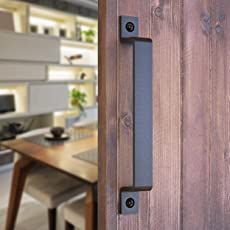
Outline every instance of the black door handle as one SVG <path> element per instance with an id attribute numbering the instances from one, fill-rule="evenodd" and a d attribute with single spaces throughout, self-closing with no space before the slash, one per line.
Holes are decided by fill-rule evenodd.
<path id="1" fill-rule="evenodd" d="M 138 213 L 138 193 L 142 191 L 149 191 L 152 189 L 153 173 L 152 167 L 153 153 L 153 123 L 152 88 L 152 40 L 148 38 L 142 38 L 138 36 L 138 17 L 122 16 L 120 18 L 120 34 L 121 42 L 125 42 L 133 46 L 133 186 L 124 188 L 121 189 L 121 213 L 124 214 Z"/>

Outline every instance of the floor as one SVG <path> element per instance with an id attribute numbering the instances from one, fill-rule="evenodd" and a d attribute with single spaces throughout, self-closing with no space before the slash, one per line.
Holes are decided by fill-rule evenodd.
<path id="1" fill-rule="evenodd" d="M 22 200 L 21 206 L 20 208 L 16 226 L 15 230 L 29 230 L 33 229 L 40 230 L 47 230 L 48 228 L 47 212 L 46 208 L 41 205 L 35 200 L 28 196 L 29 195 L 24 194 Z M 6 217 L 6 213 L 9 195 L 11 179 L 12 171 L 11 169 L 6 169 L 8 170 L 0 171 L 0 229 L 4 229 L 4 225 Z M 63 230 L 64 228 L 63 213 L 63 209 L 61 206 L 58 211 L 58 230 Z"/>

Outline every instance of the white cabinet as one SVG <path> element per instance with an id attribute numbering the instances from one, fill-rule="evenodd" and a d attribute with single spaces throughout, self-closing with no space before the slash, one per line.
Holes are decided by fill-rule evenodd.
<path id="1" fill-rule="evenodd" d="M 0 31 L 0 60 L 8 60 L 38 62 L 42 62 L 59 63 L 60 57 L 60 39 L 52 37 L 30 35 L 26 34 L 22 34 L 11 32 L 4 32 Z"/>
<path id="2" fill-rule="evenodd" d="M 66 110 L 68 107 L 68 96 L 69 98 L 68 86 L 64 84 L 52 84 L 46 85 L 41 84 L 37 85 L 30 85 L 29 94 L 29 109 L 31 113 L 47 113 L 56 111 L 61 110 Z"/>
<path id="3" fill-rule="evenodd" d="M 45 65 L 45 64 L 22 63 L 6 62 L 0 62 L 0 82 L 3 81 L 8 81 L 6 82 L 13 81 L 35 81 L 46 80 L 46 75 L 47 69 Z"/>

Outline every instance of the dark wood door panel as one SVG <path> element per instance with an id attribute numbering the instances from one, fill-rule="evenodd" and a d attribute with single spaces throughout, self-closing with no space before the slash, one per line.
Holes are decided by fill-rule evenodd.
<path id="1" fill-rule="evenodd" d="M 99 197 L 100 214 L 99 223 L 101 229 L 179 230 L 223 230 L 230 229 L 230 165 L 229 97 L 230 89 L 229 65 L 230 59 L 230 49 L 229 45 L 230 31 L 230 3 L 226 0 L 141 0 L 101 0 L 99 8 L 100 22 L 100 74 L 99 90 L 100 122 L 99 148 L 101 161 L 100 170 Z M 118 17 L 122 15 L 138 16 L 140 21 L 140 32 L 142 36 L 149 37 L 153 39 L 153 74 L 154 130 L 153 191 L 141 193 L 139 214 L 126 216 L 119 214 L 119 192 L 121 187 L 132 185 L 133 118 L 132 83 L 132 47 L 119 41 Z"/>
<path id="2" fill-rule="evenodd" d="M 209 139 L 208 134 L 210 131 L 209 123 L 210 123 L 208 111 L 210 110 L 209 103 L 209 71 L 211 66 L 210 53 L 211 13 L 209 10 L 211 6 L 211 1 L 202 0 L 204 1 L 184 1 L 184 21 L 183 25 L 184 29 L 184 44 L 183 55 L 184 77 L 183 94 L 183 227 L 187 230 L 197 229 L 208 230 L 208 226 L 207 226 L 209 214 L 209 199 L 208 194 L 209 186 L 208 181 L 209 173 L 208 169 L 209 159 Z"/>
<path id="3" fill-rule="evenodd" d="M 230 13 L 230 2 L 225 0 L 204 1 L 188 1 L 184 1 L 184 51 L 183 55 L 184 59 L 184 75 L 183 126 L 183 228 L 187 230 L 223 230 L 230 229 L 229 216 L 230 195 L 229 176 L 229 106 L 229 86 L 230 82 L 229 69 L 229 56 L 230 20 L 228 16 Z"/>
<path id="4" fill-rule="evenodd" d="M 106 215 L 99 217 L 99 226 L 103 229 L 138 229 L 142 230 L 153 229 L 179 229 L 180 223 L 180 130 L 180 106 L 181 102 L 180 85 L 181 74 L 180 65 L 181 58 L 180 45 L 180 7 L 179 0 L 163 2 L 148 0 L 133 0 L 129 1 L 119 0 L 99 1 L 100 19 L 100 45 L 99 49 L 100 61 L 99 103 L 100 125 L 99 145 L 102 163 L 100 170 L 101 179 L 99 186 L 99 205 Z M 153 78 L 154 93 L 153 97 L 155 118 L 154 123 L 155 134 L 154 143 L 154 187 L 152 192 L 143 192 L 140 196 L 139 215 L 122 215 L 118 214 L 119 202 L 119 192 L 121 187 L 132 185 L 132 176 L 133 116 L 133 112 L 132 46 L 120 42 L 118 30 L 118 17 L 121 15 L 139 16 L 140 28 L 140 36 L 152 38 L 154 51 L 153 62 L 154 67 Z"/>
<path id="5" fill-rule="evenodd" d="M 154 137 L 154 184 L 153 189 L 150 195 L 150 229 L 159 230 L 180 230 L 180 225 L 181 167 L 181 147 L 180 143 L 181 133 L 181 115 L 180 111 L 181 105 L 181 67 L 180 63 L 181 57 L 181 25 L 181 1 L 176 0 L 170 1 L 158 1 L 152 0 L 152 11 L 151 36 L 153 40 L 154 48 L 154 110 L 155 117 L 154 126 L 155 130 Z"/>

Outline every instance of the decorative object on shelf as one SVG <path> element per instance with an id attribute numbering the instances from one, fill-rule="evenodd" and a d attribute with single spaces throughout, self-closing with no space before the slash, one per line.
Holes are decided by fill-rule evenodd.
<path id="1" fill-rule="evenodd" d="M 2 125 L 2 133 L 0 130 L 0 139 L 14 139 L 19 135 L 27 132 L 31 130 L 34 121 L 33 117 L 32 119 L 24 119 L 20 121 L 16 120 L 12 122 L 7 122 Z M 3 138 L 2 136 L 3 134 Z"/>
<path id="2" fill-rule="evenodd" d="M 13 18 L 13 14 L 9 12 L 1 11 L 0 12 L 0 29 L 2 30 L 15 31 Z"/>
<path id="3" fill-rule="evenodd" d="M 52 35 L 53 33 L 53 29 L 51 28 L 45 27 L 44 30 L 44 34 L 47 35 Z"/>
<path id="4" fill-rule="evenodd" d="M 86 73 L 82 72 L 80 75 L 80 80 L 85 80 L 85 79 L 87 75 Z"/>
<path id="5" fill-rule="evenodd" d="M 85 30 L 81 31 L 82 36 L 83 34 L 84 40 L 84 41 L 90 43 L 94 43 L 95 39 L 95 34 L 96 34 L 94 30 L 92 29 L 87 29 L 89 30 Z"/>
<path id="6" fill-rule="evenodd" d="M 25 124 L 21 122 L 11 122 L 13 123 L 9 123 L 8 126 L 8 130 L 11 134 L 16 135 L 22 134 L 22 133 L 26 131 Z"/>
<path id="7" fill-rule="evenodd" d="M 35 25 L 30 25 L 30 32 L 34 33 L 38 33 L 38 27 Z"/>
<path id="8" fill-rule="evenodd" d="M 73 107 L 77 107 L 83 115 L 84 111 L 84 104 L 87 102 L 86 97 L 87 97 L 86 93 L 80 91 L 74 88 L 73 90 L 72 88 L 71 95 L 71 104 Z"/>
<path id="9" fill-rule="evenodd" d="M 67 33 L 66 29 L 60 29 L 59 32 L 59 36 L 63 38 L 66 38 L 67 34 Z"/>
<path id="10" fill-rule="evenodd" d="M 76 40 L 78 41 L 82 41 L 82 35 L 81 30 L 81 26 L 77 24 L 76 27 Z"/>
<path id="11" fill-rule="evenodd" d="M 76 54 L 78 55 L 66 56 L 65 57 L 68 62 L 68 63 L 72 65 L 73 63 L 72 62 L 76 60 L 82 59 L 83 57 L 83 55 L 81 54 Z"/>
<path id="12" fill-rule="evenodd" d="M 2 94 L 4 95 L 0 95 L 0 114 L 10 112 L 15 112 L 16 108 L 15 107 L 15 98 L 13 94 Z"/>

